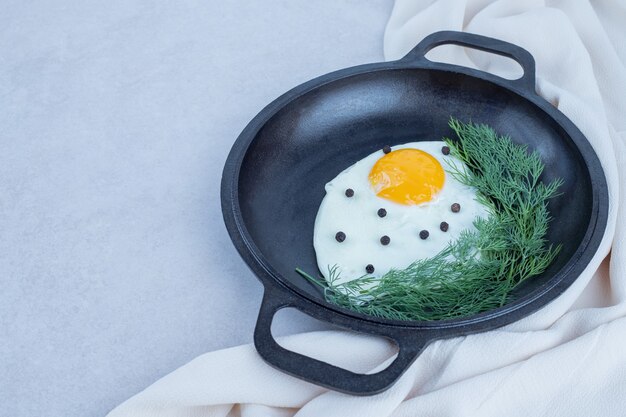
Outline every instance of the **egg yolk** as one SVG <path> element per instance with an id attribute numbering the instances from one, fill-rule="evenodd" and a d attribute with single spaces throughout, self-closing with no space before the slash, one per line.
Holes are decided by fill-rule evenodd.
<path id="1" fill-rule="evenodd" d="M 428 153 L 417 149 L 399 149 L 386 154 L 377 161 L 370 172 L 369 177 L 370 184 L 378 196 L 403 205 L 416 205 L 430 201 L 442 189 L 445 178 L 444 170 L 438 160 Z"/>

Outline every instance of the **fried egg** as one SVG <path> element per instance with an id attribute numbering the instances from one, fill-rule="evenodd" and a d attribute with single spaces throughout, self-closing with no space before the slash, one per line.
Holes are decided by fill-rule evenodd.
<path id="1" fill-rule="evenodd" d="M 488 217 L 487 209 L 476 198 L 476 190 L 458 181 L 447 170 L 451 164 L 464 169 L 463 163 L 449 154 L 449 150 L 442 141 L 406 143 L 375 152 L 357 162 L 339 174 L 325 186 L 326 194 L 319 207 L 314 228 L 314 245 L 318 266 L 325 278 L 329 279 L 329 270 L 335 267 L 339 277 L 335 283 L 347 282 L 365 275 L 379 277 L 392 269 L 404 269 L 417 260 L 432 257 L 444 249 L 449 242 L 457 239 L 463 230 L 474 229 L 473 221 L 478 217 Z"/>

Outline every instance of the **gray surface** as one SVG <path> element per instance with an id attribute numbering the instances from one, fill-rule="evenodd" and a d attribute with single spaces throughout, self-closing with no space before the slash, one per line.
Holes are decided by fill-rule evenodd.
<path id="1" fill-rule="evenodd" d="M 234 139 L 249 120 L 269 101 L 300 82 L 335 69 L 382 59 L 382 34 L 391 6 L 391 0 L 243 1 L 150 2 L 125 0 L 88 3 L 82 0 L 59 2 L 2 1 L 0 17 L 0 369 L 0 416 L 99 416 L 170 371 L 204 352 L 250 342 L 262 289 L 236 254 L 222 224 L 218 194 L 222 164 Z M 300 317 L 279 323 L 278 333 L 282 334 L 314 328 L 316 324 Z"/>

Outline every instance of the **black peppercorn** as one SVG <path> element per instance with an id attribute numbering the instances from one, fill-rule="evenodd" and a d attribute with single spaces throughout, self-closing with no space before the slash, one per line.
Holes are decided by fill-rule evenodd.
<path id="1" fill-rule="evenodd" d="M 459 203 L 453 203 L 451 206 L 451 211 L 455 213 L 458 213 L 460 211 L 461 207 Z"/>
<path id="2" fill-rule="evenodd" d="M 391 151 L 391 147 L 389 145 L 385 145 L 383 148 L 383 152 L 386 154 L 390 153 Z"/>
<path id="3" fill-rule="evenodd" d="M 390 243 L 390 237 L 385 235 L 380 238 L 380 242 L 381 244 L 386 246 L 387 245 Z"/>
<path id="4" fill-rule="evenodd" d="M 420 238 L 423 240 L 427 239 L 429 236 L 429 232 L 426 230 L 421 230 L 419 234 Z"/>
<path id="5" fill-rule="evenodd" d="M 372 264 L 368 264 L 365 269 L 368 274 L 372 274 L 374 271 L 375 270 L 373 265 Z"/>
<path id="6" fill-rule="evenodd" d="M 347 190 L 346 188 L 345 195 L 350 198 L 354 196 L 354 190 L 350 188 L 348 188 Z"/>
<path id="7" fill-rule="evenodd" d="M 343 232 L 340 231 L 336 233 L 335 238 L 337 241 L 341 243 L 341 242 L 345 241 L 346 237 L 346 234 Z"/>
<path id="8" fill-rule="evenodd" d="M 449 225 L 446 221 L 440 223 L 440 230 L 444 232 L 447 232 L 449 227 Z"/>
<path id="9" fill-rule="evenodd" d="M 383 208 L 380 208 L 377 212 L 377 213 L 379 217 L 383 218 L 387 215 L 387 211 Z"/>
<path id="10" fill-rule="evenodd" d="M 443 146 L 441 150 L 443 155 L 449 155 L 450 153 L 450 148 L 447 146 Z"/>

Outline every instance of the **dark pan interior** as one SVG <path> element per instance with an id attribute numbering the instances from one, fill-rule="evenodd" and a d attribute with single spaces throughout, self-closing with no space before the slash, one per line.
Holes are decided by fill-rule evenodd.
<path id="1" fill-rule="evenodd" d="M 397 69 L 359 74 L 324 85 L 296 99 L 273 116 L 258 133 L 247 151 L 241 167 L 238 188 L 241 213 L 245 225 L 256 246 L 271 267 L 293 287 L 318 300 L 324 300 L 321 291 L 293 271 L 296 266 L 314 273 L 318 273 L 313 245 L 313 228 L 318 207 L 324 195 L 324 185 L 345 168 L 386 144 L 394 145 L 411 141 L 436 140 L 453 135 L 447 124 L 450 117 L 492 125 L 499 133 L 510 135 L 515 142 L 527 144 L 531 149 L 539 151 L 546 165 L 544 181 L 563 177 L 562 195 L 552 200 L 549 208 L 553 218 L 549 232 L 549 241 L 561 243 L 563 247 L 558 258 L 545 273 L 521 286 L 515 295 L 521 297 L 542 285 L 573 256 L 587 229 L 591 214 L 592 192 L 589 173 L 577 148 L 556 122 L 532 103 L 506 89 L 486 81 L 463 74 L 420 69 Z"/>

